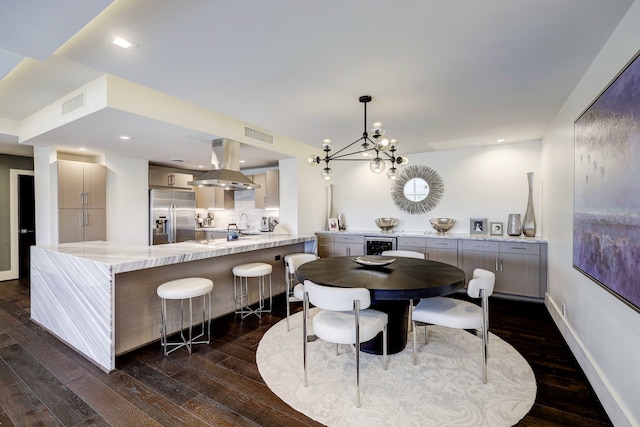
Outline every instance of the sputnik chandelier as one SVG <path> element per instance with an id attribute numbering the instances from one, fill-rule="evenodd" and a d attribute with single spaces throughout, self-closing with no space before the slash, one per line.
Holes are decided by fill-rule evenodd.
<path id="1" fill-rule="evenodd" d="M 390 162 L 390 167 L 387 172 L 387 177 L 392 180 L 396 179 L 398 175 L 398 171 L 395 165 L 404 165 L 408 163 L 408 158 L 405 156 L 396 156 L 396 151 L 398 147 L 398 142 L 394 139 L 385 136 L 385 128 L 381 122 L 373 122 L 370 136 L 367 130 L 367 105 L 372 99 L 370 95 L 359 96 L 359 101 L 364 104 L 364 129 L 362 137 L 332 154 L 333 145 L 330 139 L 325 139 L 321 147 L 325 154 L 323 158 L 315 155 L 311 155 L 308 160 L 309 164 L 314 166 L 324 161 L 325 165 L 321 173 L 322 177 L 328 180 L 333 176 L 333 172 L 329 165 L 331 161 L 343 160 L 358 161 L 370 161 L 370 170 L 375 173 L 382 173 L 385 169 L 385 161 Z M 344 152 L 356 144 L 359 144 L 359 148 L 354 146 L 355 151 L 349 152 Z M 361 155 L 358 157 L 348 157 L 348 156 Z"/>

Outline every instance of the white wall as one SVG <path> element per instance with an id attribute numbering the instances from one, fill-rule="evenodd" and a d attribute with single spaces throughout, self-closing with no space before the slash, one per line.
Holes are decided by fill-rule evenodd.
<path id="1" fill-rule="evenodd" d="M 547 306 L 615 425 L 640 425 L 640 314 L 627 306 L 601 287 L 572 268 L 572 236 L 574 140 L 573 123 L 634 55 L 640 48 L 640 3 L 636 1 L 560 111 L 543 139 L 542 150 L 542 176 L 547 185 L 543 198 L 545 209 L 543 213 L 545 226 L 544 236 L 549 242 L 549 273 Z M 566 303 L 566 316 L 562 318 L 560 306 Z"/>
<path id="2" fill-rule="evenodd" d="M 390 194 L 391 182 L 384 173 L 377 175 L 370 172 L 368 162 L 333 162 L 331 166 L 335 173 L 331 181 L 334 186 L 336 211 L 346 215 L 347 230 L 377 231 L 374 220 L 379 217 L 395 217 L 401 220 L 396 230 L 401 231 L 435 232 L 427 220 L 437 217 L 451 217 L 457 220 L 451 234 L 469 234 L 469 218 L 486 218 L 490 221 L 504 222 L 505 228 L 509 213 L 518 213 L 523 216 L 526 209 L 528 194 L 527 172 L 534 172 L 534 204 L 539 236 L 542 226 L 541 215 L 542 209 L 541 196 L 540 163 L 541 141 L 527 142 L 453 150 L 421 153 L 409 155 L 411 165 L 425 165 L 435 170 L 444 182 L 444 196 L 436 208 L 425 214 L 414 215 L 403 212 L 393 202 Z M 316 168 L 316 175 L 318 180 L 320 171 Z"/>
<path id="3" fill-rule="evenodd" d="M 144 160 L 111 156 L 105 156 L 105 164 L 107 171 L 107 240 L 113 242 L 137 245 L 147 245 L 149 233 L 148 222 L 149 208 L 148 195 L 148 162 Z"/>

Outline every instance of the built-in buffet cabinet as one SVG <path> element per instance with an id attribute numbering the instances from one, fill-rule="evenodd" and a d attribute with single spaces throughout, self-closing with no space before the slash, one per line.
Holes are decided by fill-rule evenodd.
<path id="1" fill-rule="evenodd" d="M 59 243 L 106 240 L 106 167 L 98 164 L 64 160 L 57 160 L 58 182 L 58 239 Z"/>
<path id="2" fill-rule="evenodd" d="M 539 299 L 544 298 L 547 284 L 547 242 L 537 239 L 528 240 L 517 238 L 501 237 L 456 237 L 452 236 L 436 237 L 385 234 L 385 237 L 393 237 L 397 238 L 396 249 L 401 250 L 409 250 L 424 253 L 427 259 L 454 265 L 464 270 L 467 281 L 472 277 L 474 268 L 482 268 L 496 273 L 495 293 L 523 299 L 534 298 Z M 365 237 L 371 234 L 328 232 L 318 232 L 317 236 L 318 240 L 318 256 L 323 257 L 361 255 L 365 253 Z"/>

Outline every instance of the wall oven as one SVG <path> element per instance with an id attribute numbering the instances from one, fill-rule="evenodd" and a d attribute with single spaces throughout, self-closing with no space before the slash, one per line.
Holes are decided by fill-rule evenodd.
<path id="1" fill-rule="evenodd" d="M 396 250 L 396 238 L 394 237 L 365 236 L 365 247 L 366 255 L 381 255 L 382 252 L 388 250 Z"/>

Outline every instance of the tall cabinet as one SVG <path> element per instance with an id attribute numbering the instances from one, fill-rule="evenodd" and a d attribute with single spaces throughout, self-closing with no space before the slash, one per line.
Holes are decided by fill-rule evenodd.
<path id="1" fill-rule="evenodd" d="M 103 165 L 65 160 L 59 160 L 57 164 L 58 174 L 58 213 L 59 243 L 98 240 L 106 240 L 106 169 Z"/>

